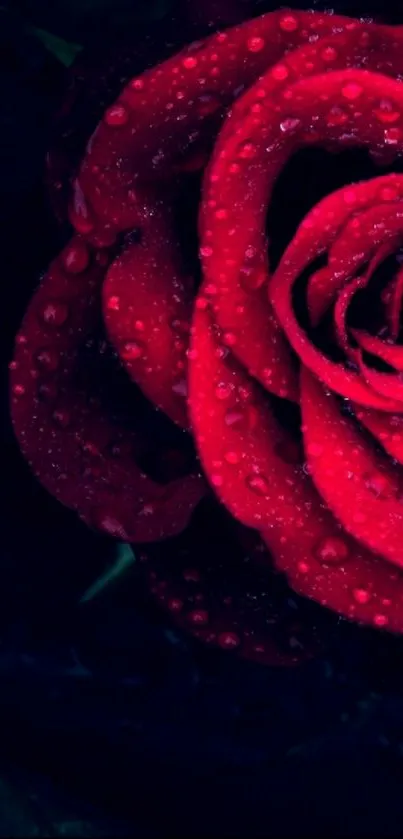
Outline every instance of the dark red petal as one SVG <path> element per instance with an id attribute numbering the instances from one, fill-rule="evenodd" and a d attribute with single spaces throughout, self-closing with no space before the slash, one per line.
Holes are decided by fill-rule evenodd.
<path id="1" fill-rule="evenodd" d="M 400 321 L 402 312 L 403 296 L 403 269 L 400 269 L 394 278 L 388 291 L 388 296 L 386 306 L 386 317 L 389 329 L 389 333 L 392 340 L 396 341 L 398 338 L 400 330 Z"/>
<path id="2" fill-rule="evenodd" d="M 403 346 L 393 344 L 370 334 L 364 330 L 352 329 L 351 332 L 361 349 L 367 352 L 388 364 L 399 372 L 403 372 Z"/>
<path id="3" fill-rule="evenodd" d="M 403 566 L 403 506 L 401 496 L 401 484 L 403 472 L 375 451 L 353 420 L 347 416 L 341 416 L 339 405 L 335 396 L 325 391 L 322 385 L 306 370 L 301 371 L 301 403 L 305 451 L 311 475 L 321 495 L 347 532 L 376 553 L 399 566 Z"/>
<path id="4" fill-rule="evenodd" d="M 321 618 L 321 629 L 317 628 L 316 616 L 310 605 L 290 596 L 284 581 L 272 568 L 267 550 L 256 535 L 246 551 L 242 549 L 242 534 L 209 507 L 186 532 L 161 550 L 158 546 L 151 546 L 141 553 L 141 570 L 145 575 L 153 595 L 161 606 L 168 612 L 174 624 L 199 639 L 228 653 L 271 666 L 288 666 L 300 663 L 321 651 L 335 625 Z"/>
<path id="5" fill-rule="evenodd" d="M 96 130 L 87 148 L 87 155 L 80 173 L 80 184 L 89 202 L 96 210 L 97 215 L 105 220 L 116 218 L 118 225 L 127 224 L 123 221 L 128 191 L 132 188 L 134 177 L 144 177 L 144 165 L 147 180 L 160 178 L 162 174 L 171 172 L 172 162 L 176 160 L 187 150 L 190 134 L 198 131 L 205 121 L 213 117 L 215 121 L 242 89 L 249 87 L 265 70 L 268 65 L 277 62 L 285 52 L 308 38 L 332 33 L 335 27 L 357 26 L 347 18 L 298 12 L 292 13 L 280 10 L 246 22 L 240 26 L 214 35 L 187 48 L 177 55 L 129 83 Z M 119 159 L 119 167 L 109 165 L 113 159 Z"/>
<path id="6" fill-rule="evenodd" d="M 348 536 L 324 506 L 309 478 L 297 464 L 293 466 L 284 458 L 287 442 L 284 430 L 277 424 L 269 406 L 234 361 L 220 352 L 220 348 L 208 310 L 198 308 L 195 313 L 191 346 L 197 350 L 197 357 L 190 362 L 190 408 L 197 443 L 203 465 L 218 496 L 238 519 L 260 529 L 278 568 L 286 572 L 293 588 L 350 618 L 399 631 L 403 630 L 403 577 L 397 568 L 391 568 Z M 226 401 L 218 398 L 218 387 L 233 394 Z"/>
<path id="7" fill-rule="evenodd" d="M 360 422 L 376 439 L 383 447 L 389 455 L 396 459 L 399 463 L 403 464 L 403 415 L 400 414 L 394 415 L 368 409 L 364 409 L 359 405 L 352 404 L 357 418 Z"/>
<path id="8" fill-rule="evenodd" d="M 76 237 L 53 263 L 29 305 L 16 341 L 15 352 L 10 371 L 11 409 L 14 428 L 23 453 L 42 484 L 63 503 L 72 508 L 89 524 L 121 539 L 133 541 L 148 541 L 175 534 L 184 528 L 204 492 L 202 479 L 195 475 L 176 480 L 165 486 L 156 484 L 140 471 L 135 461 L 136 435 L 108 418 L 86 389 L 82 390 L 75 377 L 80 367 L 79 353 L 98 324 L 100 312 L 100 290 L 105 268 L 97 262 L 98 255 Z M 73 264 L 77 268 L 77 258 L 71 257 L 74 250 L 83 258 L 83 248 L 88 248 L 88 265 L 79 272 L 69 270 Z M 114 449 L 123 452 L 123 456 L 115 456 Z"/>
<path id="9" fill-rule="evenodd" d="M 176 251 L 171 245 L 172 233 L 158 208 L 143 219 L 140 242 L 129 245 L 114 262 L 108 272 L 103 288 L 103 314 L 108 333 L 128 373 L 148 398 L 174 421 L 183 427 L 188 427 L 187 408 L 187 353 L 191 312 L 191 297 L 193 282 L 183 276 Z"/>

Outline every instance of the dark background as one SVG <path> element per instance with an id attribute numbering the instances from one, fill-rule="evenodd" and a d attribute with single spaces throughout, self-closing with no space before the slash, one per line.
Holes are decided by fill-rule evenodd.
<path id="1" fill-rule="evenodd" d="M 44 158 L 53 136 L 52 117 L 64 99 L 69 82 L 68 69 L 76 54 L 99 80 L 98 67 L 105 69 L 102 97 L 96 83 L 77 106 L 77 133 L 65 138 L 74 156 L 106 103 L 113 99 L 129 66 L 133 74 L 161 59 L 188 40 L 208 31 L 201 2 L 196 26 L 186 15 L 187 4 L 165 0 L 26 0 L 4 2 L 0 6 L 0 190 L 2 397 L 0 612 L 0 835 L 72 835 L 207 836 L 403 836 L 403 647 L 401 641 L 338 623 L 322 655 L 295 670 L 262 668 L 203 649 L 172 627 L 149 599 L 134 563 L 121 586 L 118 579 L 90 602 L 80 602 L 85 591 L 122 557 L 111 542 L 89 531 L 44 492 L 29 473 L 15 445 L 8 420 L 6 373 L 16 329 L 37 279 L 68 234 L 54 219 L 44 185 Z M 293 173 L 305 187 L 308 206 L 350 174 L 364 170 L 367 162 L 349 157 L 344 175 L 316 159 Z M 403 21 L 399 3 L 348 1 L 331 6 L 338 12 L 367 16 L 394 23 Z M 246 17 L 276 7 L 268 3 L 239 0 Z M 282 216 L 284 240 L 295 221 Z"/>

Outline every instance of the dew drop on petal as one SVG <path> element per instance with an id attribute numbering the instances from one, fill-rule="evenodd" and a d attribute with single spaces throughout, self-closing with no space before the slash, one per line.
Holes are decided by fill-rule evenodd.
<path id="1" fill-rule="evenodd" d="M 279 25 L 282 30 L 286 32 L 292 32 L 297 30 L 298 26 L 298 21 L 295 15 L 289 14 L 283 14 L 279 21 Z"/>
<path id="2" fill-rule="evenodd" d="M 216 387 L 215 392 L 217 399 L 224 401 L 230 397 L 233 389 L 230 384 L 224 382 L 220 382 Z"/>
<path id="3" fill-rule="evenodd" d="M 188 56 L 183 59 L 182 64 L 185 69 L 194 69 L 197 65 L 198 61 L 196 60 L 198 59 L 193 56 Z"/>
<path id="4" fill-rule="evenodd" d="M 192 624 L 197 625 L 206 625 L 209 621 L 209 615 L 207 611 L 203 609 L 198 609 L 191 611 L 188 615 L 188 619 Z"/>
<path id="5" fill-rule="evenodd" d="M 128 541 L 129 537 L 122 523 L 114 517 L 110 515 L 104 510 L 96 510 L 94 516 L 93 520 L 96 527 L 102 530 L 112 537 L 124 541 Z"/>
<path id="6" fill-rule="evenodd" d="M 256 36 L 248 39 L 247 43 L 247 47 L 250 52 L 255 53 L 260 52 L 264 48 L 265 44 L 264 39 L 261 37 Z"/>
<path id="7" fill-rule="evenodd" d="M 128 122 L 129 116 L 128 112 L 125 106 L 120 104 L 115 104 L 106 110 L 104 119 L 108 126 L 115 127 L 119 127 L 124 125 Z"/>
<path id="8" fill-rule="evenodd" d="M 140 359 L 144 354 L 144 348 L 138 343 L 134 341 L 129 341 L 124 344 L 122 348 L 121 353 L 122 358 L 128 361 L 134 361 Z"/>
<path id="9" fill-rule="evenodd" d="M 300 126 L 301 122 L 298 118 L 289 117 L 285 119 L 280 122 L 280 130 L 284 133 L 288 133 L 295 130 Z"/>
<path id="10" fill-rule="evenodd" d="M 238 453 L 234 451 L 229 451 L 224 454 L 224 459 L 227 463 L 231 465 L 235 465 L 239 463 L 240 459 L 240 457 Z"/>
<path id="11" fill-rule="evenodd" d="M 248 140 L 241 144 L 239 148 L 238 153 L 239 158 L 244 159 L 251 159 L 255 157 L 257 153 L 257 145 Z"/>
<path id="12" fill-rule="evenodd" d="M 60 355 L 52 349 L 46 348 L 41 348 L 36 351 L 34 357 L 34 361 L 36 366 L 41 369 L 51 372 L 56 370 L 60 363 Z"/>
<path id="13" fill-rule="evenodd" d="M 270 486 L 269 482 L 265 476 L 260 474 L 252 474 L 246 477 L 245 482 L 248 488 L 257 495 L 263 497 L 267 497 L 270 493 Z"/>
<path id="14" fill-rule="evenodd" d="M 386 99 L 382 99 L 374 110 L 374 114 L 378 121 L 385 124 L 391 124 L 396 122 L 400 119 L 401 115 L 399 111 L 395 107 L 394 103 Z"/>
<path id="15" fill-rule="evenodd" d="M 61 428 L 67 428 L 71 423 L 71 414 L 65 410 L 55 410 L 52 415 L 52 419 L 55 424 L 56 425 Z"/>
<path id="16" fill-rule="evenodd" d="M 342 108 L 338 106 L 333 106 L 329 111 L 327 115 L 326 121 L 329 126 L 339 126 L 344 124 L 348 120 L 348 116 Z"/>
<path id="17" fill-rule="evenodd" d="M 402 130 L 396 127 L 392 127 L 384 130 L 384 140 L 386 144 L 391 145 L 396 145 L 401 141 L 402 137 Z"/>
<path id="18" fill-rule="evenodd" d="M 230 649 L 235 649 L 240 646 L 241 640 L 239 636 L 234 632 L 228 631 L 220 633 L 217 639 L 219 646 L 223 649 L 229 650 Z"/>
<path id="19" fill-rule="evenodd" d="M 18 383 L 12 386 L 12 393 L 16 396 L 23 396 L 25 393 L 25 387 L 21 384 Z"/>
<path id="20" fill-rule="evenodd" d="M 182 600 L 178 598 L 170 598 L 168 601 L 167 605 L 169 610 L 173 612 L 180 612 L 183 608 L 184 604 L 183 600 Z"/>
<path id="21" fill-rule="evenodd" d="M 88 248 L 85 242 L 74 242 L 66 248 L 62 256 L 63 264 L 66 271 L 72 274 L 78 274 L 83 272 L 88 266 L 90 256 Z"/>
<path id="22" fill-rule="evenodd" d="M 321 56 L 324 61 L 329 62 L 336 60 L 337 56 L 337 52 L 335 48 L 331 46 L 328 45 L 323 48 L 321 52 Z"/>
<path id="23" fill-rule="evenodd" d="M 364 605 L 369 602 L 371 596 L 369 592 L 367 590 L 358 588 L 353 590 L 353 596 L 357 603 Z"/>
<path id="24" fill-rule="evenodd" d="M 363 92 L 362 86 L 355 82 L 348 82 L 342 87 L 341 92 L 342 96 L 349 101 L 353 101 L 359 98 Z"/>
<path id="25" fill-rule="evenodd" d="M 106 304 L 106 308 L 110 311 L 119 311 L 120 305 L 120 299 L 117 295 L 112 295 L 107 299 Z"/>
<path id="26" fill-rule="evenodd" d="M 341 537 L 327 537 L 320 542 L 316 547 L 314 551 L 315 557 L 321 562 L 328 564 L 335 564 L 342 563 L 349 558 L 350 551 L 348 545 Z"/>
<path id="27" fill-rule="evenodd" d="M 272 77 L 278 81 L 285 80 L 289 74 L 289 70 L 285 64 L 277 64 L 272 68 L 271 73 Z"/>
<path id="28" fill-rule="evenodd" d="M 381 614 L 377 614 L 374 618 L 374 625 L 380 628 L 385 627 L 388 623 L 389 622 L 387 616 Z"/>
<path id="29" fill-rule="evenodd" d="M 385 475 L 380 472 L 375 472 L 363 476 L 366 489 L 378 498 L 385 499 L 390 498 L 393 494 L 394 487 L 390 479 Z"/>
<path id="30" fill-rule="evenodd" d="M 54 300 L 52 301 L 48 301 L 42 308 L 40 314 L 42 319 L 47 326 L 58 327 L 63 325 L 67 320 L 69 313 L 68 305 L 61 301 Z"/>

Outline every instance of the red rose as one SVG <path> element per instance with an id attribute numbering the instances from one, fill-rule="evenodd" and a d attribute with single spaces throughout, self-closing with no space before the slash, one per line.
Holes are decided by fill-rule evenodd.
<path id="1" fill-rule="evenodd" d="M 398 256 L 403 237 L 403 175 L 390 174 L 344 187 L 321 201 L 304 219 L 271 276 L 265 229 L 266 214 L 275 181 L 295 149 L 316 144 L 334 152 L 357 146 L 367 148 L 378 162 L 389 162 L 403 152 L 403 27 L 387 27 L 319 13 L 281 10 L 209 37 L 128 83 L 93 133 L 73 188 L 70 217 L 75 233 L 70 243 L 54 261 L 29 306 L 18 335 L 11 369 L 12 417 L 21 448 L 42 483 L 86 522 L 122 540 L 150 542 L 182 532 L 207 489 L 205 481 L 179 445 L 157 459 L 166 481 L 146 476 L 139 434 L 106 413 L 99 399 L 92 398 L 93 371 L 86 366 L 86 348 L 96 332 L 102 291 L 102 316 L 109 338 L 127 372 L 149 401 L 181 429 L 191 431 L 208 484 L 239 523 L 260 533 L 278 570 L 285 573 L 294 589 L 349 618 L 401 633 L 403 626 L 403 472 L 403 350 L 400 341 L 403 275 Z M 173 225 L 173 202 L 182 174 L 206 166 L 199 215 L 199 252 L 204 274 L 200 286 L 185 272 Z M 195 595 L 191 621 L 200 635 L 230 649 L 241 641 L 234 630 L 212 632 L 206 610 L 198 607 Z M 276 418 L 273 397 L 300 406 L 300 434 L 292 435 Z M 172 595 L 168 600 L 172 612 L 181 612 L 183 603 Z M 248 645 L 259 658 L 259 642 Z M 97 355 L 107 352 L 101 340 Z"/>

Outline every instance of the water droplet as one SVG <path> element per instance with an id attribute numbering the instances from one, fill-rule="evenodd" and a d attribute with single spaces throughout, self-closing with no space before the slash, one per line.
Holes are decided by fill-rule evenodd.
<path id="1" fill-rule="evenodd" d="M 229 398 L 232 394 L 233 388 L 230 384 L 221 382 L 216 386 L 215 393 L 216 397 L 220 400 L 225 400 Z"/>
<path id="2" fill-rule="evenodd" d="M 220 647 L 227 650 L 231 649 L 235 649 L 240 646 L 241 640 L 239 636 L 235 632 L 227 631 L 219 634 L 217 641 Z"/>
<path id="3" fill-rule="evenodd" d="M 384 134 L 384 140 L 386 144 L 391 145 L 396 145 L 402 138 L 402 130 L 396 127 L 391 128 L 385 129 Z"/>
<path id="4" fill-rule="evenodd" d="M 62 428 L 66 428 L 70 425 L 71 421 L 71 414 L 65 410 L 58 409 L 54 411 L 52 415 L 52 420 L 58 427 Z"/>
<path id="5" fill-rule="evenodd" d="M 333 106 L 329 111 L 326 119 L 328 126 L 340 126 L 344 124 L 348 120 L 348 116 L 346 112 L 342 108 L 338 106 Z"/>
<path id="6" fill-rule="evenodd" d="M 284 133 L 288 133 L 293 131 L 297 129 L 301 125 L 301 121 L 297 118 L 290 117 L 285 119 L 280 122 L 280 130 Z"/>
<path id="7" fill-rule="evenodd" d="M 212 474 L 210 479 L 213 486 L 217 488 L 221 487 L 223 484 L 223 479 L 222 475 L 218 474 Z"/>
<path id="8" fill-rule="evenodd" d="M 192 624 L 197 625 L 206 625 L 209 621 L 209 615 L 207 611 L 202 609 L 192 610 L 188 615 L 188 619 Z"/>
<path id="9" fill-rule="evenodd" d="M 182 64 L 185 69 L 194 69 L 197 65 L 198 61 L 196 60 L 198 59 L 193 56 L 188 56 L 183 59 Z"/>
<path id="10" fill-rule="evenodd" d="M 107 300 L 106 304 L 106 308 L 110 311 L 119 311 L 120 305 L 120 298 L 115 295 L 111 295 Z"/>
<path id="11" fill-rule="evenodd" d="M 12 392 L 16 397 L 23 396 L 25 393 L 25 387 L 21 384 L 16 383 L 12 387 Z"/>
<path id="12" fill-rule="evenodd" d="M 318 544 L 314 552 L 315 555 L 318 560 L 326 564 L 335 564 L 342 563 L 349 558 L 350 551 L 348 545 L 341 537 L 327 537 Z"/>
<path id="13" fill-rule="evenodd" d="M 393 483 L 388 476 L 379 472 L 374 472 L 374 473 L 363 475 L 363 477 L 366 489 L 378 498 L 385 499 L 390 498 L 394 493 Z"/>
<path id="14" fill-rule="evenodd" d="M 272 77 L 276 80 L 281 81 L 285 80 L 289 74 L 289 70 L 285 64 L 277 64 L 272 68 L 271 73 Z"/>
<path id="15" fill-rule="evenodd" d="M 367 590 L 358 588 L 353 590 L 353 596 L 357 603 L 364 605 L 370 601 L 371 595 Z"/>
<path id="16" fill-rule="evenodd" d="M 399 111 L 395 107 L 394 103 L 386 99 L 382 99 L 374 110 L 374 114 L 379 121 L 385 124 L 390 124 L 395 122 L 399 120 L 401 115 Z"/>
<path id="17" fill-rule="evenodd" d="M 256 36 L 248 39 L 247 43 L 247 47 L 249 51 L 253 53 L 257 53 L 264 49 L 265 43 L 264 38 Z"/>
<path id="18" fill-rule="evenodd" d="M 69 311 L 67 304 L 61 301 L 55 300 L 49 301 L 43 305 L 40 314 L 42 319 L 46 325 L 53 327 L 58 327 L 63 325 L 66 321 L 68 317 Z"/>
<path id="19" fill-rule="evenodd" d="M 109 126 L 114 127 L 119 127 L 124 125 L 128 122 L 129 114 L 125 106 L 121 104 L 115 104 L 110 107 L 105 113 L 105 121 Z"/>
<path id="20" fill-rule="evenodd" d="M 134 90 L 138 91 L 143 89 L 144 87 L 144 83 L 143 79 L 139 78 L 130 81 L 130 87 Z"/>
<path id="21" fill-rule="evenodd" d="M 211 257 L 213 253 L 213 249 L 211 246 L 205 245 L 207 246 L 202 246 L 200 249 L 200 256 L 206 258 Z"/>
<path id="22" fill-rule="evenodd" d="M 326 46 L 322 49 L 321 54 L 321 56 L 324 61 L 329 62 L 336 60 L 338 54 L 335 48 L 331 46 Z"/>
<path id="23" fill-rule="evenodd" d="M 124 360 L 130 361 L 134 361 L 139 359 L 143 357 L 144 353 L 144 348 L 138 343 L 134 341 L 129 341 L 124 344 L 121 351 L 121 355 Z"/>
<path id="24" fill-rule="evenodd" d="M 65 270 L 69 273 L 74 274 L 82 273 L 87 267 L 89 263 L 90 254 L 87 245 L 83 242 L 77 241 L 70 244 L 63 252 L 62 258 Z"/>
<path id="25" fill-rule="evenodd" d="M 385 626 L 387 625 L 389 621 L 386 615 L 378 614 L 374 616 L 374 625 L 380 628 Z"/>
<path id="26" fill-rule="evenodd" d="M 248 476 L 245 480 L 247 487 L 257 495 L 264 497 L 269 496 L 270 492 L 270 486 L 269 482 L 265 476 L 260 474 L 253 474 Z"/>
<path id="27" fill-rule="evenodd" d="M 237 337 L 234 333 L 230 332 L 226 332 L 223 336 L 223 341 L 225 345 L 229 347 L 234 346 L 236 345 L 237 341 Z"/>
<path id="28" fill-rule="evenodd" d="M 280 18 L 279 22 L 279 26 L 283 31 L 288 32 L 292 32 L 298 30 L 298 20 L 295 15 L 289 14 L 285 14 Z"/>
<path id="29" fill-rule="evenodd" d="M 235 465 L 239 463 L 240 459 L 240 457 L 238 453 L 234 451 L 229 451 L 224 454 L 224 459 L 227 463 L 231 465 Z"/>
<path id="30" fill-rule="evenodd" d="M 397 199 L 398 197 L 398 193 L 396 189 L 389 187 L 383 187 L 380 191 L 379 196 L 381 201 L 393 201 Z"/>
<path id="31" fill-rule="evenodd" d="M 180 612 L 183 608 L 184 604 L 183 600 L 182 600 L 178 598 L 170 598 L 168 601 L 168 609 L 173 612 Z"/>
<path id="32" fill-rule="evenodd" d="M 104 513 L 98 513 L 97 511 L 95 520 L 96 526 L 112 537 L 125 541 L 129 541 L 129 537 L 122 523 L 114 517 Z"/>
<path id="33" fill-rule="evenodd" d="M 257 146 L 249 140 L 245 140 L 239 147 L 238 152 L 238 156 L 242 159 L 252 159 L 256 156 L 257 150 Z"/>
<path id="34" fill-rule="evenodd" d="M 34 360 L 37 367 L 44 370 L 51 372 L 56 370 L 60 363 L 60 355 L 52 349 L 45 348 L 41 348 L 36 351 L 34 356 Z"/>
<path id="35" fill-rule="evenodd" d="M 362 86 L 355 82 L 348 82 L 342 87 L 341 92 L 342 96 L 346 99 L 350 101 L 354 101 L 359 98 L 363 94 L 363 90 Z"/>

